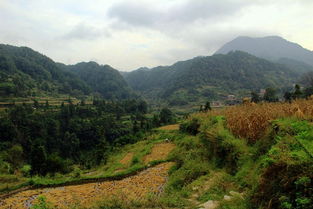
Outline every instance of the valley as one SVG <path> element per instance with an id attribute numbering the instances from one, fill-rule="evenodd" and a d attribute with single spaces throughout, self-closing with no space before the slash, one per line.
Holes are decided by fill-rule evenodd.
<path id="1" fill-rule="evenodd" d="M 99 64 L 93 61 L 74 64 L 58 63 L 46 56 L 29 48 L 0 44 L 0 208 L 35 209 L 120 209 L 149 208 L 224 209 L 312 209 L 313 185 L 313 68 L 311 64 L 312 52 L 279 37 L 256 38 L 240 37 L 228 43 L 211 56 L 199 56 L 169 65 L 150 68 L 145 67 L 129 72 L 121 72 L 106 64 Z M 267 56 L 262 56 L 260 47 Z"/>

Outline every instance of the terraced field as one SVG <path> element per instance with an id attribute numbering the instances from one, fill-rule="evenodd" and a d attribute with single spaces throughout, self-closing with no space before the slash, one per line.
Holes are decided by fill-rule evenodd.
<path id="1" fill-rule="evenodd" d="M 87 207 L 87 208 L 96 202 L 104 199 L 117 198 L 127 200 L 139 200 L 151 195 L 157 195 L 161 194 L 168 177 L 168 171 L 173 164 L 172 162 L 165 162 L 149 168 L 133 176 L 127 177 L 121 180 L 113 181 L 106 181 L 102 182 L 68 186 L 30 190 L 20 192 L 0 201 L 0 209 L 16 208 L 17 209 L 26 209 L 31 207 L 38 202 L 38 197 L 42 196 L 46 197 L 47 202 L 56 208 L 73 208 L 74 206 Z M 147 162 L 154 160 L 164 159 L 175 146 L 174 144 L 168 143 L 157 143 L 152 149 L 151 153 L 145 157 L 144 161 Z M 122 159 L 123 163 L 128 164 L 133 154 L 129 153 Z"/>
<path id="2" fill-rule="evenodd" d="M 175 148 L 175 145 L 171 143 L 166 142 L 164 143 L 160 143 L 153 147 L 150 154 L 146 155 L 144 158 L 144 162 L 147 163 L 148 163 L 155 160 L 164 160 L 168 154 L 169 153 Z"/>

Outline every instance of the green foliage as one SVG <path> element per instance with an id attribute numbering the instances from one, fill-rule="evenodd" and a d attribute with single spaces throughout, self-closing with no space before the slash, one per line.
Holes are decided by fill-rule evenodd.
<path id="1" fill-rule="evenodd" d="M 136 94 L 134 94 L 118 71 L 114 69 L 108 65 L 99 65 L 94 62 L 82 62 L 75 65 L 70 65 L 66 66 L 64 65 L 60 65 L 62 69 L 67 71 L 76 75 L 89 86 L 92 92 L 100 94 L 102 98 L 107 99 L 125 99 L 134 98 Z"/>
<path id="2" fill-rule="evenodd" d="M 134 156 L 131 161 L 131 165 L 135 165 L 135 164 L 139 163 L 140 160 L 139 159 L 137 156 Z"/>
<path id="3" fill-rule="evenodd" d="M 190 60 L 178 62 L 171 66 L 153 68 L 148 70 L 144 69 L 133 71 L 124 75 L 125 79 L 133 89 L 138 91 L 150 99 L 155 101 L 161 97 L 163 102 L 168 101 L 170 105 L 175 105 L 179 106 L 197 102 L 197 103 L 215 99 L 222 99 L 229 94 L 234 94 L 244 96 L 257 89 L 262 89 L 271 86 L 280 89 L 286 86 L 291 86 L 299 76 L 299 73 L 291 70 L 283 65 L 275 64 L 248 54 L 243 52 L 236 51 L 225 55 L 220 54 L 207 57 L 197 57 Z"/>
<path id="4" fill-rule="evenodd" d="M 200 123 L 198 119 L 194 118 L 191 120 L 187 120 L 180 124 L 180 131 L 188 133 L 192 135 L 197 135 L 199 133 Z"/>
<path id="5" fill-rule="evenodd" d="M 175 198 L 177 192 L 184 196 L 188 195 L 188 190 L 186 186 L 198 178 L 208 173 L 210 169 L 210 165 L 206 159 L 205 161 L 207 155 L 206 150 L 201 147 L 200 141 L 195 137 L 190 136 L 186 136 L 180 133 L 175 141 L 177 148 L 173 151 L 169 158 L 175 161 L 176 165 L 169 171 L 170 175 L 170 180 L 169 178 L 168 184 L 166 188 L 166 196 L 173 197 Z"/>
<path id="6" fill-rule="evenodd" d="M 61 173 L 63 174 L 71 172 L 71 165 L 76 164 L 82 165 L 82 168 L 89 168 L 106 162 L 108 155 L 112 150 L 124 145 L 136 142 L 143 137 L 143 133 L 159 124 L 154 124 L 153 119 L 146 117 L 147 107 L 145 102 L 141 100 L 125 100 L 118 102 L 109 102 L 101 100 L 95 100 L 93 105 L 74 105 L 70 100 L 69 105 L 64 105 L 47 109 L 45 106 L 40 105 L 35 109 L 30 105 L 14 105 L 5 112 L 1 113 L 0 128 L 0 162 L 2 161 L 0 168 L 2 173 L 12 173 L 19 170 L 25 163 L 31 166 L 31 175 L 54 175 L 54 173 Z"/>
<path id="7" fill-rule="evenodd" d="M 17 47 L 0 44 L 0 95 L 3 96 L 20 96 L 18 97 L 32 96 L 44 94 L 50 94 L 61 93 L 72 94 L 75 92 L 80 92 L 80 94 L 88 94 L 90 91 L 89 87 L 85 83 L 72 73 L 63 71 L 49 58 L 36 52 L 29 48 L 25 47 Z"/>
<path id="8" fill-rule="evenodd" d="M 24 165 L 23 166 L 21 169 L 21 171 L 24 177 L 30 177 L 31 171 L 31 165 L 26 165 L 28 164 Z"/>
<path id="9" fill-rule="evenodd" d="M 259 205 L 266 205 L 271 204 L 272 207 L 291 208 L 308 208 L 312 194 L 312 182 L 311 182 L 313 170 L 311 153 L 312 151 L 312 125 L 305 121 L 299 121 L 287 119 L 274 121 L 277 134 L 275 138 L 276 141 L 265 155 L 260 158 L 261 162 L 262 170 L 259 183 L 252 196 L 253 202 Z"/>
<path id="10" fill-rule="evenodd" d="M 160 124 L 167 125 L 165 124 L 170 124 L 174 122 L 174 115 L 171 110 L 167 108 L 163 108 L 160 112 L 159 119 L 160 117 Z"/>
<path id="11" fill-rule="evenodd" d="M 251 92 L 251 102 L 257 103 L 261 101 L 261 99 L 258 93 L 254 92 Z"/>
<path id="12" fill-rule="evenodd" d="M 273 88 L 267 88 L 264 95 L 263 99 L 268 102 L 277 102 L 278 100 L 278 98 L 276 94 L 277 94 L 276 90 Z"/>
<path id="13" fill-rule="evenodd" d="M 53 209 L 52 204 L 48 202 L 47 201 L 45 196 L 40 196 L 36 199 L 38 199 L 38 203 L 33 205 L 31 208 L 32 209 Z"/>
<path id="14" fill-rule="evenodd" d="M 79 178 L 81 175 L 81 169 L 77 166 L 76 165 L 72 173 L 73 178 Z"/>

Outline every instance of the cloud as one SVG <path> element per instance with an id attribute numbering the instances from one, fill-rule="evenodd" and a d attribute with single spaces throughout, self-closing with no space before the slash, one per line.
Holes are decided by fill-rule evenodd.
<path id="1" fill-rule="evenodd" d="M 243 3 L 243 1 L 233 0 L 218 1 L 198 0 L 197 1 L 191 0 L 186 1 L 178 1 L 174 4 L 170 4 L 166 7 L 159 4 L 152 3 L 150 2 L 126 1 L 115 4 L 110 8 L 108 10 L 108 16 L 123 24 L 127 24 L 136 27 L 145 27 L 157 29 L 164 29 L 168 27 L 172 27 L 174 25 L 180 27 L 188 25 L 200 20 L 207 20 L 228 17 L 239 11 L 245 6 L 252 4 L 250 3 Z"/>
<path id="2" fill-rule="evenodd" d="M 63 38 L 68 40 L 72 39 L 87 40 L 93 40 L 102 37 L 109 37 L 110 35 L 110 33 L 105 29 L 99 29 L 95 27 L 81 23 L 72 28 L 68 33 L 63 36 Z"/>
<path id="3" fill-rule="evenodd" d="M 95 0 L 92 4 L 84 0 L 66 0 L 58 1 L 36 0 L 0 0 L 0 43 L 28 46 L 50 57 L 56 61 L 71 64 L 82 61 L 97 60 L 102 64 L 109 64 L 116 68 L 126 70 L 135 69 L 142 66 L 152 67 L 158 65 L 168 65 L 180 60 L 184 60 L 201 55 L 210 55 L 225 43 L 239 36 L 254 36 L 279 35 L 290 41 L 298 43 L 307 49 L 313 49 L 313 25 L 312 0 L 178 0 Z"/>
<path id="4" fill-rule="evenodd" d="M 148 4 L 141 4 L 137 2 L 124 2 L 122 3 L 116 4 L 111 7 L 108 12 L 108 16 L 112 18 L 114 18 L 120 22 L 135 26 L 145 26 L 147 27 L 152 26 L 157 23 L 158 18 L 162 18 L 162 13 Z"/>

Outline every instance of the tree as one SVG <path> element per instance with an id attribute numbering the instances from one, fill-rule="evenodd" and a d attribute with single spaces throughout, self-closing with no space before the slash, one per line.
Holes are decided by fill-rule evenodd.
<path id="1" fill-rule="evenodd" d="M 146 102 L 144 101 L 140 101 L 138 107 L 138 111 L 142 113 L 142 114 L 146 114 L 148 111 L 148 106 Z"/>
<path id="2" fill-rule="evenodd" d="M 292 100 L 292 95 L 293 97 L 292 93 L 288 92 L 285 92 L 284 97 L 285 101 L 288 101 L 290 104 Z"/>
<path id="3" fill-rule="evenodd" d="M 278 101 L 278 97 L 276 95 L 276 90 L 272 88 L 267 88 L 264 95 L 264 100 L 268 102 L 276 102 Z"/>
<path id="4" fill-rule="evenodd" d="M 254 92 L 251 92 L 251 102 L 257 103 L 261 101 L 261 99 L 258 93 Z"/>
<path id="5" fill-rule="evenodd" d="M 293 94 L 293 98 L 296 99 L 297 99 L 301 98 L 303 94 L 299 85 L 297 83 L 295 86 L 295 90 Z"/>
<path id="6" fill-rule="evenodd" d="M 207 101 L 204 107 L 204 111 L 206 112 L 210 110 L 211 110 L 210 102 L 208 101 Z"/>
<path id="7" fill-rule="evenodd" d="M 168 124 L 172 123 L 174 119 L 173 117 L 174 117 L 172 112 L 171 110 L 167 108 L 163 108 L 160 113 L 160 123 L 164 124 Z"/>
<path id="8" fill-rule="evenodd" d="M 40 142 L 42 140 L 38 139 L 36 139 L 31 149 L 30 157 L 31 159 L 32 174 L 38 174 L 45 175 L 46 173 L 46 166 L 47 156 L 45 148 Z"/>
<path id="9" fill-rule="evenodd" d="M 23 155 L 23 148 L 19 145 L 15 145 L 11 147 L 11 148 L 7 150 L 5 158 L 6 161 L 11 164 L 14 170 L 18 168 L 22 165 L 24 160 Z"/>

